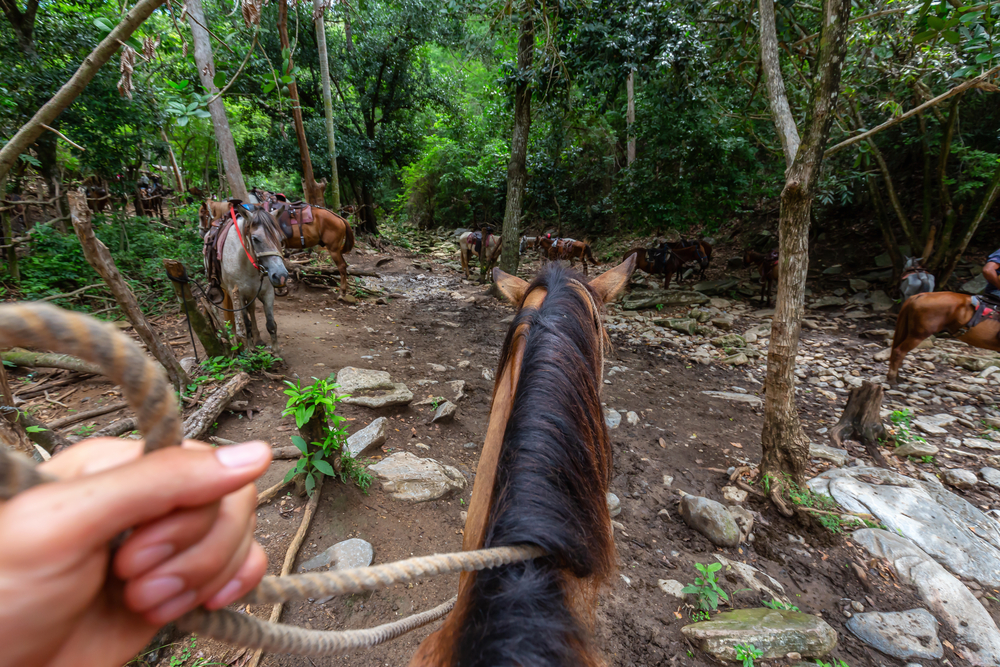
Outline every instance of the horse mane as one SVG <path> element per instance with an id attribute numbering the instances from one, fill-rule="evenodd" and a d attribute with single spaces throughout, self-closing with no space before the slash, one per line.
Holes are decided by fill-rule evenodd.
<path id="1" fill-rule="evenodd" d="M 277 248 L 280 250 L 283 242 L 283 235 L 280 231 L 276 221 L 273 216 L 262 208 L 257 208 L 244 214 L 251 227 L 260 226 L 268 240 Z"/>
<path id="2" fill-rule="evenodd" d="M 587 298 L 601 302 L 571 271 L 554 264 L 543 269 L 526 291 L 544 289 L 548 292 L 540 307 L 521 309 L 509 329 L 500 358 L 500 369 L 512 362 L 517 341 L 525 341 L 519 380 L 501 448 L 483 547 L 528 544 L 540 545 L 550 555 L 534 560 L 479 572 L 459 605 L 463 613 L 452 663 L 464 667 L 602 665 L 589 637 L 593 618 L 579 612 L 614 569 L 615 551 L 605 497 L 612 469 L 610 443 L 600 404 L 604 333 Z"/>

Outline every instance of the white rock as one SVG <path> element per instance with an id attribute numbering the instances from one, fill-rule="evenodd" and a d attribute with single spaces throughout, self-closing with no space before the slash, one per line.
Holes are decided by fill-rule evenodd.
<path id="1" fill-rule="evenodd" d="M 683 599 L 686 595 L 681 590 L 686 586 L 677 580 L 669 580 L 659 579 L 658 584 L 659 588 L 665 593 L 679 599 Z"/>
<path id="2" fill-rule="evenodd" d="M 354 405 L 358 405 L 371 408 L 379 408 L 400 405 L 408 405 L 413 399 L 413 394 L 404 383 L 395 383 L 391 385 L 392 390 L 381 394 L 366 396 L 352 395 L 341 399 L 341 402 Z"/>
<path id="3" fill-rule="evenodd" d="M 913 421 L 914 425 L 922 431 L 932 435 L 946 435 L 948 432 L 943 427 L 956 421 L 957 417 L 946 413 L 941 414 L 916 417 Z"/>
<path id="4" fill-rule="evenodd" d="M 1000 451 L 1000 442 L 972 437 L 974 438 L 964 438 L 962 441 L 962 445 L 975 449 L 983 449 L 993 451 Z"/>
<path id="5" fill-rule="evenodd" d="M 433 459 L 423 459 L 406 452 L 398 452 L 375 464 L 367 467 L 382 480 L 382 488 L 395 499 L 419 502 L 436 499 L 451 492 L 465 488 L 466 480 L 460 471 L 452 466 L 444 465 Z"/>
<path id="6" fill-rule="evenodd" d="M 637 413 L 633 411 L 628 411 L 626 414 L 626 421 L 630 426 L 634 426 L 638 425 L 639 421 L 639 417 Z"/>
<path id="7" fill-rule="evenodd" d="M 618 428 L 621 422 L 621 414 L 615 410 L 611 409 L 604 409 L 604 416 L 607 428 L 612 430 Z"/>
<path id="8" fill-rule="evenodd" d="M 386 442 L 387 438 L 388 420 L 384 417 L 379 417 L 362 429 L 349 436 L 347 440 L 347 448 L 352 457 L 356 458 L 369 453 Z"/>
<path id="9" fill-rule="evenodd" d="M 846 464 L 849 456 L 847 450 L 831 447 L 810 442 L 809 449 L 810 458 L 816 458 L 828 460 L 838 466 L 842 466 Z"/>
<path id="10" fill-rule="evenodd" d="M 741 503 L 745 501 L 748 496 L 748 492 L 737 487 L 731 486 L 724 486 L 722 489 L 724 501 L 732 503 Z"/>
<path id="11" fill-rule="evenodd" d="M 702 391 L 701 393 L 710 397 L 730 401 L 747 403 L 758 408 L 763 405 L 763 400 L 757 396 L 746 394 L 742 394 L 734 392 L 712 391 Z"/>
<path id="12" fill-rule="evenodd" d="M 450 381 L 445 383 L 454 393 L 452 400 L 456 404 L 466 396 L 464 389 L 466 384 L 464 380 L 456 380 L 454 381 Z"/>
<path id="13" fill-rule="evenodd" d="M 973 487 L 977 484 L 978 479 L 974 473 L 968 470 L 956 469 L 945 469 L 942 475 L 945 483 L 956 488 L 963 489 L 968 489 Z"/>
<path id="14" fill-rule="evenodd" d="M 333 545 L 304 563 L 299 568 L 299 572 L 304 572 L 324 567 L 328 567 L 333 570 L 342 570 L 369 566 L 373 559 L 373 549 L 371 544 L 362 539 L 354 538 Z"/>
<path id="15" fill-rule="evenodd" d="M 621 505 L 620 500 L 615 493 L 608 492 L 606 495 L 606 502 L 608 507 L 609 513 L 612 518 L 621 514 Z"/>
<path id="16" fill-rule="evenodd" d="M 354 394 L 360 391 L 373 390 L 382 390 L 393 389 L 393 384 L 389 372 L 351 367 L 344 367 L 337 374 L 336 382 L 339 386 L 337 394 Z"/>

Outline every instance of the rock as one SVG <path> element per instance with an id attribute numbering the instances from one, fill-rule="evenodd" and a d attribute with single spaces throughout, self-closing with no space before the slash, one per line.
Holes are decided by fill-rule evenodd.
<path id="1" fill-rule="evenodd" d="M 950 486 L 961 489 L 970 489 L 978 483 L 978 478 L 973 472 L 961 469 L 945 469 L 942 475 L 944 482 Z"/>
<path id="2" fill-rule="evenodd" d="M 870 298 L 872 309 L 876 312 L 883 312 L 892 308 L 895 302 L 882 290 L 877 290 L 871 293 Z"/>
<path id="3" fill-rule="evenodd" d="M 934 615 L 957 635 L 955 652 L 972 665 L 994 667 L 1000 663 L 1000 630 L 989 614 L 967 587 L 907 539 L 886 531 L 875 529 L 864 529 L 853 532 L 852 540 L 866 549 L 875 557 L 887 559 L 903 583 L 914 585 Z"/>
<path id="4" fill-rule="evenodd" d="M 733 518 L 722 504 L 706 498 L 696 496 L 684 495 L 681 500 L 679 507 L 679 513 L 687 525 L 706 536 L 714 545 L 727 547 L 737 547 L 740 543 L 740 530 Z"/>
<path id="5" fill-rule="evenodd" d="M 712 391 L 702 391 L 701 393 L 710 397 L 730 401 L 748 403 L 755 407 L 759 407 L 763 405 L 763 400 L 759 397 L 747 394 L 743 394 L 734 392 Z"/>
<path id="6" fill-rule="evenodd" d="M 818 299 L 809 306 L 814 309 L 846 305 L 847 301 L 843 298 L 838 296 L 826 296 Z"/>
<path id="7" fill-rule="evenodd" d="M 373 559 L 373 549 L 371 544 L 362 539 L 354 538 L 333 545 L 304 563 L 299 568 L 298 572 L 304 572 L 326 567 L 335 570 L 346 570 L 370 565 Z"/>
<path id="8" fill-rule="evenodd" d="M 388 372 L 350 367 L 344 367 L 337 373 L 336 382 L 339 386 L 337 394 L 354 394 L 362 391 L 385 390 L 392 389 L 394 385 Z"/>
<path id="9" fill-rule="evenodd" d="M 738 662 L 734 646 L 738 644 L 752 644 L 763 653 L 765 659 L 783 658 L 792 652 L 809 657 L 821 657 L 826 655 L 836 646 L 837 632 L 821 618 L 805 613 L 765 608 L 752 608 L 721 613 L 709 620 L 686 626 L 681 629 L 683 634 L 696 642 L 701 650 L 723 660 Z"/>
<path id="10" fill-rule="evenodd" d="M 806 483 L 813 492 L 832 496 L 847 511 L 873 514 L 889 529 L 908 539 L 949 570 L 963 577 L 991 587 L 1000 587 L 1000 525 L 969 502 L 947 489 L 932 475 L 928 475 L 929 481 L 918 480 L 881 468 L 861 466 L 828 470 Z"/>
<path id="11" fill-rule="evenodd" d="M 722 348 L 746 348 L 746 343 L 742 336 L 735 334 L 729 334 L 715 338 L 711 341 L 714 346 Z"/>
<path id="12" fill-rule="evenodd" d="M 722 363 L 735 366 L 746 365 L 749 361 L 749 360 L 746 354 L 742 352 L 726 357 L 722 359 Z"/>
<path id="13" fill-rule="evenodd" d="M 639 421 L 639 417 L 637 413 L 633 411 L 628 411 L 626 414 L 626 421 L 630 426 L 634 426 L 638 425 Z"/>
<path id="14" fill-rule="evenodd" d="M 439 364 L 433 363 L 429 363 L 426 365 L 430 366 L 431 370 L 438 373 L 446 372 L 448 370 L 446 366 Z"/>
<path id="15" fill-rule="evenodd" d="M 731 503 L 741 503 L 745 501 L 748 496 L 748 492 L 737 487 L 731 486 L 724 486 L 722 489 L 724 501 Z"/>
<path id="16" fill-rule="evenodd" d="M 864 642 L 883 653 L 903 660 L 914 659 L 936 660 L 943 656 L 943 647 L 937 635 L 938 621 L 931 613 L 923 608 L 900 612 L 872 612 L 856 614 L 845 624 L 848 630 Z"/>
<path id="17" fill-rule="evenodd" d="M 739 284 L 739 279 L 730 277 L 717 280 L 699 282 L 693 286 L 693 290 L 710 296 L 726 292 L 735 287 Z"/>
<path id="18" fill-rule="evenodd" d="M 433 459 L 423 459 L 406 452 L 398 452 L 373 465 L 368 466 L 369 470 L 378 476 L 382 481 L 382 489 L 396 499 L 418 502 L 436 499 L 454 491 L 464 489 L 467 481 L 460 471 L 452 466 L 444 465 Z"/>
<path id="19" fill-rule="evenodd" d="M 953 415 L 943 413 L 931 416 L 921 416 L 917 417 L 913 420 L 913 424 L 923 432 L 933 435 L 946 435 L 948 432 L 942 427 L 956 421 L 957 417 Z"/>
<path id="20" fill-rule="evenodd" d="M 725 309 L 731 307 L 732 303 L 728 300 L 722 298 L 714 297 L 710 298 L 708 303 L 710 307 L 721 309 Z"/>
<path id="21" fill-rule="evenodd" d="M 453 403 L 449 401 L 446 401 L 439 405 L 429 423 L 443 423 L 452 421 L 454 418 L 458 407 Z"/>
<path id="22" fill-rule="evenodd" d="M 970 280 L 961 285 L 960 290 L 967 293 L 974 294 L 980 294 L 987 286 L 987 281 L 980 273 Z"/>
<path id="23" fill-rule="evenodd" d="M 669 580 L 659 579 L 658 584 L 659 588 L 665 593 L 679 599 L 684 599 L 685 595 L 682 591 L 685 585 L 675 580 Z"/>
<path id="24" fill-rule="evenodd" d="M 696 320 L 691 318 L 671 318 L 667 320 L 667 325 L 672 329 L 690 335 L 694 335 L 696 332 L 698 322 Z"/>
<path id="25" fill-rule="evenodd" d="M 612 518 L 617 517 L 621 512 L 621 508 L 620 499 L 613 493 L 608 492 L 606 495 L 606 501 L 609 513 Z"/>
<path id="26" fill-rule="evenodd" d="M 904 458 L 908 456 L 912 456 L 918 458 L 926 456 L 936 456 L 939 450 L 936 446 L 925 441 L 916 441 L 914 440 L 896 448 L 893 452 L 897 457 Z"/>
<path id="27" fill-rule="evenodd" d="M 753 514 L 749 511 L 739 506 L 729 506 L 727 510 L 737 524 L 741 534 L 741 542 L 745 542 L 752 532 L 754 521 Z"/>
<path id="28" fill-rule="evenodd" d="M 727 572 L 731 570 L 736 574 L 753 590 L 769 596 L 774 600 L 779 600 L 790 605 L 790 600 L 785 596 L 782 584 L 766 573 L 761 571 L 750 565 L 736 560 L 731 560 L 722 555 L 715 553 L 714 558 L 725 567 Z M 768 583 L 761 583 L 761 579 L 765 580 Z"/>
<path id="29" fill-rule="evenodd" d="M 838 466 L 842 466 L 846 464 L 849 456 L 847 450 L 811 443 L 809 451 L 810 458 L 816 458 L 828 460 Z"/>
<path id="30" fill-rule="evenodd" d="M 612 409 L 604 409 L 604 415 L 607 428 L 612 430 L 618 428 L 621 422 L 621 417 L 620 413 Z"/>
<path id="31" fill-rule="evenodd" d="M 654 307 L 660 305 L 667 307 L 681 305 L 691 305 L 707 303 L 709 297 L 701 292 L 682 290 L 669 290 L 655 289 L 657 290 L 637 291 L 632 293 L 623 300 L 622 307 L 627 310 L 635 310 Z"/>
<path id="32" fill-rule="evenodd" d="M 983 449 L 993 451 L 1000 451 L 1000 442 L 979 438 L 964 438 L 962 441 L 962 445 L 974 449 Z"/>
<path id="33" fill-rule="evenodd" d="M 979 373 L 978 377 L 985 379 L 994 373 L 1000 371 L 1000 367 L 994 366 L 996 365 L 992 365 Z M 1000 422 L 1000 421 L 995 418 L 988 418 L 987 421 L 989 424 L 989 419 L 993 419 L 995 421 Z M 995 426 L 1000 425 L 1000 423 L 996 424 L 990 424 Z"/>
<path id="34" fill-rule="evenodd" d="M 456 403 L 462 400 L 466 395 L 464 390 L 466 385 L 465 380 L 457 380 L 451 381 L 445 383 L 452 391 L 454 395 L 452 401 Z"/>
<path id="35" fill-rule="evenodd" d="M 887 251 L 875 257 L 875 262 L 877 267 L 887 267 L 892 266 L 892 260 Z"/>
<path id="36" fill-rule="evenodd" d="M 356 458 L 369 453 L 376 449 L 386 442 L 388 433 L 388 420 L 384 417 L 379 417 L 362 429 L 356 432 L 347 438 L 346 445 L 348 451 L 352 457 Z"/>
<path id="37" fill-rule="evenodd" d="M 952 363 L 973 372 L 979 372 L 984 370 L 995 363 L 995 358 L 977 356 L 973 355 L 956 355 L 949 358 Z"/>
<path id="38" fill-rule="evenodd" d="M 984 467 L 979 472 L 980 475 L 986 483 L 995 488 L 1000 489 L 1000 470 L 990 467 Z"/>
<path id="39" fill-rule="evenodd" d="M 888 361 L 891 355 L 891 348 L 885 348 L 872 355 L 873 361 L 881 362 Z"/>
<path id="40" fill-rule="evenodd" d="M 183 370 L 190 375 L 193 369 L 198 365 L 198 361 L 192 355 L 187 357 L 183 357 L 179 362 L 180 365 Z"/>
<path id="41" fill-rule="evenodd" d="M 734 318 L 730 315 L 721 315 L 710 319 L 710 324 L 719 329 L 727 331 L 731 329 L 734 323 Z"/>
<path id="42" fill-rule="evenodd" d="M 408 405 L 413 399 L 413 394 L 404 383 L 395 383 L 391 385 L 392 390 L 381 394 L 369 396 L 362 396 L 352 395 L 339 400 L 344 403 L 372 408 L 379 408 L 400 405 Z"/>
<path id="43" fill-rule="evenodd" d="M 853 278 L 849 280 L 849 285 L 852 291 L 856 292 L 860 292 L 866 290 L 870 288 L 870 284 L 868 281 L 861 279 L 855 279 Z"/>
<path id="44" fill-rule="evenodd" d="M 843 269 L 842 265 L 839 264 L 828 267 L 821 272 L 825 275 L 838 275 L 842 273 Z"/>
<path id="45" fill-rule="evenodd" d="M 411 350 L 403 348 L 405 349 L 398 349 L 393 351 L 393 355 L 403 358 L 411 358 L 412 354 Z"/>
<path id="46" fill-rule="evenodd" d="M 473 442 L 468 442 L 464 444 L 463 443 L 463 448 L 468 450 L 475 449 L 478 447 L 477 443 Z"/>

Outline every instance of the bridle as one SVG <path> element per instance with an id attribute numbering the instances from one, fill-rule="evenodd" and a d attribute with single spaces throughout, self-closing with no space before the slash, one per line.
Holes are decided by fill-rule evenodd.
<path id="1" fill-rule="evenodd" d="M 237 235 L 239 241 L 248 259 L 254 268 L 262 274 L 266 275 L 268 271 L 260 266 L 257 260 L 264 257 L 273 256 L 282 256 L 281 251 L 272 251 L 258 252 L 251 243 L 249 250 L 244 240 L 236 214 L 234 206 L 230 206 L 230 212 Z M 245 221 L 249 222 L 251 218 L 241 215 Z M 251 256 L 251 249 L 254 251 Z"/>

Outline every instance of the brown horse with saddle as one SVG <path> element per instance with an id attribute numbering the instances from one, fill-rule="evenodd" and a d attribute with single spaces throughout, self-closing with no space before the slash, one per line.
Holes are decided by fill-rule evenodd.
<path id="1" fill-rule="evenodd" d="M 588 260 L 595 266 L 600 266 L 600 262 L 595 259 L 588 243 L 568 238 L 561 238 L 545 235 L 536 237 L 534 247 L 540 249 L 542 257 L 550 261 L 568 260 L 572 269 L 577 260 L 581 261 L 584 275 L 588 274 Z"/>

